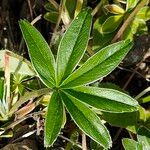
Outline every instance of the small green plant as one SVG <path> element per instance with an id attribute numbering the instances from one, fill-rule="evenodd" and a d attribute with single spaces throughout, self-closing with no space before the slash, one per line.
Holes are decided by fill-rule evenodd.
<path id="1" fill-rule="evenodd" d="M 11 117 L 14 112 L 14 110 L 10 115 L 10 110 L 15 107 L 15 105 L 19 98 L 18 98 L 21 93 L 23 93 L 24 87 L 22 83 L 26 76 L 27 79 L 27 75 L 33 75 L 35 74 L 33 70 L 32 68 L 31 70 L 31 66 L 30 62 L 29 62 L 22 57 L 19 56 L 7 50 L 1 50 L 0 53 L 1 62 L 0 63 L 0 70 L 3 71 L 4 71 L 4 75 L 0 76 L 0 116 L 0 121 L 7 121 Z M 13 90 L 12 89 L 13 93 L 11 96 L 11 87 Z M 16 110 L 19 108 L 17 107 L 14 109 Z M 11 81 L 11 80 L 13 80 L 12 84 Z"/>
<path id="2" fill-rule="evenodd" d="M 21 123 L 22 121 L 32 117 L 31 113 L 34 109 L 36 107 L 41 104 L 41 99 L 44 100 L 41 96 L 45 94 L 46 90 L 45 88 L 43 89 L 38 89 L 43 87 L 42 86 L 46 87 L 42 84 L 37 84 L 37 81 L 35 77 L 35 73 L 32 67 L 31 63 L 24 58 L 13 53 L 13 52 L 6 50 L 0 50 L 0 125 L 0 139 L 3 138 L 8 138 L 12 137 L 14 132 L 18 129 L 17 125 Z M 47 93 L 49 93 L 49 89 L 47 89 Z M 32 101 L 32 97 L 34 100 L 36 97 L 36 100 Z M 41 111 L 37 113 L 45 113 Z"/>
<path id="3" fill-rule="evenodd" d="M 146 0 L 139 1 L 137 0 L 118 0 L 113 2 L 113 4 L 109 4 L 109 1 L 102 0 L 101 2 L 100 0 L 101 5 L 100 9 L 101 13 L 99 14 L 101 14 L 96 20 L 94 23 L 93 30 L 93 50 L 97 51 L 100 47 L 102 48 L 109 44 L 113 41 L 113 42 L 117 40 L 117 38 L 121 38 L 123 40 L 129 39 L 133 41 L 135 36 L 139 36 L 144 34 L 148 34 L 148 27 L 146 23 L 150 18 L 150 9 L 148 5 L 148 1 Z"/>
<path id="4" fill-rule="evenodd" d="M 55 141 L 61 129 L 63 123 L 64 113 L 65 108 L 71 116 L 74 121 L 81 130 L 87 135 L 106 149 L 110 148 L 112 144 L 111 138 L 107 129 L 102 122 L 94 110 L 97 109 L 103 112 L 123 113 L 124 112 L 133 112 L 138 110 L 138 102 L 127 95 L 123 93 L 113 89 L 93 87 L 89 86 L 89 84 L 100 79 L 107 75 L 116 68 L 126 55 L 132 47 L 132 43 L 129 41 L 121 41 L 108 46 L 100 50 L 83 64 L 82 66 L 78 67 L 78 65 L 84 54 L 87 48 L 88 42 L 90 35 L 92 17 L 89 9 L 83 9 L 73 21 L 64 35 L 59 45 L 58 50 L 56 61 L 53 55 L 49 46 L 46 42 L 42 36 L 28 21 L 24 20 L 20 20 L 20 27 L 27 45 L 31 61 L 36 72 L 43 83 L 49 88 L 53 90 L 53 93 L 49 101 L 45 123 L 44 138 L 44 143 L 46 147 L 51 146 Z"/>
<path id="5" fill-rule="evenodd" d="M 137 141 L 136 141 L 132 139 L 125 138 L 122 140 L 122 144 L 123 144 L 125 150 L 129 150 L 133 149 L 140 150 L 148 150 L 150 147 L 150 130 L 148 128 L 144 127 L 141 126 L 138 130 L 137 133 Z"/>

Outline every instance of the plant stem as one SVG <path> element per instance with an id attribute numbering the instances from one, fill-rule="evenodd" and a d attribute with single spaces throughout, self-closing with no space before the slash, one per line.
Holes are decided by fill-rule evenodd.
<path id="1" fill-rule="evenodd" d="M 147 88 L 137 95 L 135 98 L 137 100 L 147 93 L 148 92 L 150 91 L 150 87 Z"/>
<path id="2" fill-rule="evenodd" d="M 148 0 L 141 0 L 141 2 L 139 2 L 139 3 L 133 11 L 128 17 L 123 24 L 113 39 L 112 42 L 113 43 L 118 40 L 120 39 L 123 34 L 125 30 L 128 26 L 133 20 L 135 16 L 141 8 L 142 8 L 147 4 Z"/>
<path id="3" fill-rule="evenodd" d="M 54 29 L 52 37 L 50 43 L 50 47 L 53 42 L 55 38 L 55 36 L 59 27 L 59 25 L 61 21 L 61 17 L 63 9 L 63 6 L 65 2 L 65 0 L 61 0 L 59 7 L 59 14 L 56 25 Z"/>
<path id="4" fill-rule="evenodd" d="M 33 20 L 33 13 L 31 5 L 31 1 L 29 0 L 27 0 L 28 5 L 30 14 L 31 20 Z"/>
<path id="5" fill-rule="evenodd" d="M 82 134 L 82 150 L 87 150 L 86 137 L 86 136 L 83 132 Z"/>
<path id="6" fill-rule="evenodd" d="M 38 15 L 35 19 L 32 20 L 31 24 L 33 25 L 42 18 L 42 14 Z M 22 38 L 19 46 L 19 50 L 17 50 L 21 53 L 19 54 L 22 54 L 22 49 L 24 44 L 24 40 L 22 36 Z"/>
<path id="7" fill-rule="evenodd" d="M 39 15 L 35 18 L 32 20 L 31 24 L 33 25 L 42 18 L 42 14 Z"/>
<path id="8" fill-rule="evenodd" d="M 73 144 L 71 145 L 74 145 L 81 149 L 82 149 L 82 146 L 78 144 L 67 138 L 62 135 L 59 135 L 59 137 L 71 143 Z"/>
<path id="9" fill-rule="evenodd" d="M 6 100 L 6 107 L 5 107 L 7 114 L 11 105 L 10 92 L 10 58 L 8 54 L 7 56 L 7 52 L 4 56 L 5 68 L 5 86 L 4 84 L 5 88 L 5 91 L 4 91 L 6 95 L 4 99 Z"/>
<path id="10" fill-rule="evenodd" d="M 33 118 L 35 115 L 39 115 L 43 113 L 43 111 L 38 111 L 40 112 L 35 112 L 27 115 L 18 120 L 15 121 L 9 125 L 4 128 L 4 131 L 7 131 L 8 129 L 12 129 L 17 125 L 23 121 L 29 118 Z"/>
<path id="11" fill-rule="evenodd" d="M 128 86 L 134 76 L 135 75 L 138 68 L 135 68 L 135 70 L 131 75 L 125 84 L 123 88 L 124 91 Z"/>
<path id="12" fill-rule="evenodd" d="M 122 128 L 119 128 L 113 139 L 113 143 L 117 140 L 119 136 L 122 131 Z"/>
<path id="13" fill-rule="evenodd" d="M 100 0 L 100 1 L 96 6 L 92 12 L 91 15 L 94 16 L 101 8 L 106 1 L 107 0 Z"/>
<path id="14" fill-rule="evenodd" d="M 57 31 L 61 20 L 61 15 L 63 10 L 63 6 L 65 2 L 65 0 L 61 0 L 59 8 L 59 14 L 57 22 L 54 30 L 54 35 Z"/>

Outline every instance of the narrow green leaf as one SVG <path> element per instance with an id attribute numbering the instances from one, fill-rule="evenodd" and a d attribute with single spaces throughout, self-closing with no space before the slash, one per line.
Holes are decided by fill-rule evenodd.
<path id="1" fill-rule="evenodd" d="M 63 105 L 61 99 L 59 95 L 59 93 L 55 92 L 52 95 L 52 96 L 49 103 L 47 112 L 46 116 L 45 125 L 44 136 L 45 134 L 44 139 L 44 145 L 47 147 L 51 146 L 55 141 L 61 129 L 61 128 L 63 121 Z"/>
<path id="2" fill-rule="evenodd" d="M 127 128 L 131 127 L 135 127 L 136 126 L 138 121 L 139 121 L 139 112 L 135 111 L 136 112 L 130 112 L 118 113 L 106 112 L 102 112 L 102 116 L 104 120 L 113 126 L 124 128 L 126 128 L 130 131 L 133 132 L 133 130 Z"/>
<path id="3" fill-rule="evenodd" d="M 82 9 L 83 7 L 84 9 L 85 4 L 87 7 L 86 2 L 88 0 L 77 0 L 75 11 L 74 17 L 75 16 L 76 17 L 80 12 Z"/>
<path id="4" fill-rule="evenodd" d="M 126 138 L 125 137 L 122 141 L 123 146 L 125 150 L 143 150 L 142 147 L 142 145 L 135 141 L 131 139 Z"/>
<path id="5" fill-rule="evenodd" d="M 35 69 L 38 75 L 45 84 L 49 87 L 54 87 L 55 83 L 55 73 L 54 69 L 55 65 L 54 57 L 51 51 L 49 46 L 40 33 L 40 32 L 27 21 L 21 20 L 19 24 L 20 24 L 20 26 L 22 33 L 27 45 L 30 57 L 30 58 Z"/>
<path id="6" fill-rule="evenodd" d="M 95 142 L 96 141 L 91 140 L 90 143 L 90 149 L 93 150 L 104 150 L 102 146 Z"/>
<path id="7" fill-rule="evenodd" d="M 59 11 L 58 7 L 59 9 L 59 4 L 58 6 L 57 2 L 54 1 L 53 3 L 50 1 L 44 5 L 44 7 L 46 10 L 52 12 L 50 11 L 55 11 L 55 12 Z"/>
<path id="8" fill-rule="evenodd" d="M 89 105 L 98 109 L 100 109 L 104 111 L 111 112 L 119 113 L 120 112 L 129 112 L 136 111 L 137 109 L 138 102 L 129 96 L 123 93 L 116 90 L 104 88 L 90 87 L 76 87 L 78 88 L 66 89 L 65 91 L 75 97 L 79 100 Z"/>
<path id="9" fill-rule="evenodd" d="M 102 33 L 106 34 L 111 33 L 117 29 L 121 23 L 123 19 L 123 15 L 115 15 L 111 16 L 108 18 L 106 20 L 102 25 Z"/>
<path id="10" fill-rule="evenodd" d="M 109 135 L 108 131 L 104 125 L 101 122 L 98 116 L 89 108 L 77 99 L 74 97 L 66 93 L 63 93 L 62 91 L 61 96 L 66 107 L 72 118 L 82 131 L 84 132 L 95 141 L 101 145 L 106 149 L 111 147 L 111 139 Z"/>
<path id="11" fill-rule="evenodd" d="M 125 56 L 129 51 L 131 49 L 132 45 L 133 44 L 128 41 L 123 41 L 113 44 L 110 45 L 104 48 L 98 52 L 89 59 L 78 69 L 74 72 L 63 82 L 61 86 L 64 88 L 73 87 L 88 84 L 97 80 L 107 75 L 116 68 Z"/>
<path id="12" fill-rule="evenodd" d="M 144 150 L 148 150 L 150 147 L 150 130 L 148 128 L 144 127 L 140 127 L 138 130 L 137 135 L 138 133 L 137 138 L 139 143 L 143 145 L 143 148 Z"/>
<path id="13" fill-rule="evenodd" d="M 110 44 L 112 40 L 116 33 L 116 31 L 109 34 L 103 34 L 102 31 L 102 25 L 105 21 L 107 18 L 107 16 L 103 15 L 101 16 L 94 22 L 92 34 L 93 38 L 93 43 L 92 47 L 93 45 L 92 49 L 95 51 L 99 50 L 104 47 Z"/>
<path id="14" fill-rule="evenodd" d="M 55 23 L 56 24 L 58 19 L 59 13 L 57 12 L 48 12 L 44 15 L 44 19 L 46 19 L 48 21 L 52 23 Z"/>
<path id="15" fill-rule="evenodd" d="M 76 0 L 66 0 L 66 1 L 65 5 L 69 15 L 72 20 L 74 17 L 75 10 L 77 2 Z"/>
<path id="16" fill-rule="evenodd" d="M 71 24 L 70 26 L 64 35 L 61 41 L 58 49 L 57 62 L 57 85 L 59 85 L 63 79 L 65 79 L 75 68 L 84 54 L 87 47 L 90 31 L 91 24 L 92 18 L 90 13 L 89 10 L 82 10 L 76 18 Z"/>

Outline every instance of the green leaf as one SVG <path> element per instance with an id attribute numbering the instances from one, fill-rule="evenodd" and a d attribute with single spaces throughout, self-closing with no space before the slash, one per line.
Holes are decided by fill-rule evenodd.
<path id="1" fill-rule="evenodd" d="M 55 83 L 55 70 L 54 72 L 55 62 L 54 57 L 51 51 L 49 46 L 38 30 L 34 27 L 27 21 L 22 20 L 19 24 L 22 31 L 22 33 L 27 45 L 30 57 L 30 58 L 35 69 L 41 80 L 49 87 L 54 87 Z"/>
<path id="2" fill-rule="evenodd" d="M 96 141 L 91 140 L 90 142 L 90 146 L 91 150 L 104 150 L 102 146 L 95 142 Z"/>
<path id="3" fill-rule="evenodd" d="M 118 85 L 114 83 L 113 84 L 110 80 L 110 82 L 102 82 L 98 83 L 98 87 L 103 88 L 107 88 L 115 90 L 122 92 L 126 94 L 130 94 L 128 92 L 124 90 Z"/>
<path id="4" fill-rule="evenodd" d="M 85 86 L 84 87 L 80 87 L 69 89 L 64 90 L 71 95 L 76 98 L 80 101 L 85 103 L 95 108 L 99 109 L 103 111 L 119 113 L 120 112 L 128 112 L 137 111 L 137 108 L 138 102 L 129 96 L 123 93 L 116 90 L 104 88 L 91 87 Z"/>
<path id="5" fill-rule="evenodd" d="M 132 129 L 128 129 L 128 127 L 135 126 L 139 120 L 139 112 L 135 112 L 137 111 L 133 112 L 119 113 L 118 113 L 102 112 L 103 119 L 107 122 L 114 126 L 124 128 L 126 128 L 130 131 L 132 131 Z"/>
<path id="6" fill-rule="evenodd" d="M 138 130 L 137 135 L 138 133 L 137 137 L 139 144 L 140 142 L 142 146 L 143 144 L 143 150 L 148 150 L 150 147 L 150 130 L 148 128 L 144 127 L 140 127 Z"/>
<path id="7" fill-rule="evenodd" d="M 125 150 L 143 150 L 142 147 L 142 145 L 135 141 L 131 139 L 126 138 L 125 137 L 122 141 L 123 146 Z"/>
<path id="8" fill-rule="evenodd" d="M 130 24 L 129 27 L 131 30 L 132 34 L 136 34 L 137 32 L 137 30 L 139 26 L 139 19 L 135 18 Z"/>
<path id="9" fill-rule="evenodd" d="M 64 35 L 61 41 L 58 49 L 57 62 L 57 85 L 59 85 L 75 68 L 81 59 L 87 47 L 90 31 L 91 24 L 92 18 L 90 13 L 89 10 L 82 10 L 76 18 L 71 24 L 70 26 Z"/>
<path id="10" fill-rule="evenodd" d="M 75 71 L 63 82 L 61 86 L 64 88 L 73 87 L 88 84 L 93 82 L 107 75 L 116 68 L 128 52 L 131 49 L 132 45 L 133 44 L 128 41 L 122 41 L 108 46 L 104 48 L 98 52 L 85 62 L 80 68 Z"/>
<path id="11" fill-rule="evenodd" d="M 102 32 L 105 34 L 111 33 L 117 29 L 121 23 L 123 19 L 123 15 L 113 15 L 115 16 L 111 16 L 108 18 L 106 20 L 102 25 Z"/>
<path id="12" fill-rule="evenodd" d="M 53 2 L 50 1 L 44 5 L 44 8 L 48 11 L 57 11 L 55 12 L 59 11 L 58 7 L 59 9 L 59 5 L 55 2 L 51 3 Z"/>
<path id="13" fill-rule="evenodd" d="M 83 8 L 87 6 L 87 0 L 77 0 L 75 11 L 75 15 L 74 13 L 75 17 L 79 14 L 82 9 Z"/>
<path id="14" fill-rule="evenodd" d="M 73 130 L 71 133 L 70 137 L 69 138 L 71 141 L 68 142 L 65 148 L 65 150 L 80 150 L 83 148 L 80 146 L 75 144 L 78 143 L 79 137 L 79 131 L 77 130 Z"/>
<path id="15" fill-rule="evenodd" d="M 76 0 L 66 0 L 66 1 L 65 5 L 69 15 L 72 20 L 74 17 L 75 10 L 77 2 Z"/>
<path id="16" fill-rule="evenodd" d="M 140 10 L 136 16 L 136 18 L 140 19 L 144 19 L 142 20 L 146 21 L 150 20 L 150 7 L 148 6 L 143 7 L 141 10 Z"/>
<path id="17" fill-rule="evenodd" d="M 89 108 L 85 105 L 79 101 L 74 97 L 66 93 L 63 93 L 62 91 L 61 96 L 66 107 L 72 118 L 82 131 L 84 132 L 95 141 L 101 145 L 105 148 L 110 148 L 112 143 L 111 144 L 111 139 L 109 135 L 108 131 L 104 125 L 101 122 L 98 116 Z"/>
<path id="18" fill-rule="evenodd" d="M 126 10 L 130 10 L 129 11 L 135 7 L 138 2 L 138 0 L 127 0 L 126 9 Z"/>
<path id="19" fill-rule="evenodd" d="M 102 112 L 103 119 L 112 125 L 115 126 L 123 128 L 125 128 L 129 131 L 131 131 L 131 132 L 136 134 L 137 133 L 137 129 L 138 129 L 140 125 L 146 125 L 146 113 L 143 107 L 139 106 L 138 111 L 133 112 L 121 113 L 116 113 Z"/>
<path id="20" fill-rule="evenodd" d="M 140 36 L 139 35 L 147 34 L 148 33 L 148 29 L 147 25 L 145 21 L 141 19 L 136 19 L 137 22 L 139 26 L 138 26 L 136 34 L 136 35 Z"/>
<path id="21" fill-rule="evenodd" d="M 93 35 L 93 43 L 92 47 L 93 45 L 92 49 L 96 51 L 110 44 L 112 40 L 116 33 L 114 32 L 113 32 L 109 34 L 103 34 L 102 31 L 102 25 L 107 18 L 107 16 L 103 16 L 105 15 L 101 16 L 94 22 L 93 29 L 93 33 L 92 31 Z"/>
<path id="22" fill-rule="evenodd" d="M 48 12 L 44 15 L 44 19 L 45 19 L 50 22 L 53 23 L 57 23 L 58 17 L 59 16 L 58 12 Z"/>
<path id="23" fill-rule="evenodd" d="M 51 99 L 50 99 L 47 111 L 45 123 L 45 128 L 44 135 L 45 133 L 44 140 L 44 145 L 47 147 L 51 146 L 55 141 L 61 129 L 61 128 L 63 121 L 63 105 L 61 99 L 59 95 L 60 94 L 56 92 L 55 91 L 52 95 Z"/>
<path id="24" fill-rule="evenodd" d="M 139 22 L 137 18 L 135 18 L 130 24 L 128 27 L 129 28 L 126 28 L 123 34 L 123 37 L 121 38 L 128 40 L 126 39 L 131 39 L 129 40 L 133 41 L 134 34 L 137 34 L 137 30 L 139 26 Z"/>

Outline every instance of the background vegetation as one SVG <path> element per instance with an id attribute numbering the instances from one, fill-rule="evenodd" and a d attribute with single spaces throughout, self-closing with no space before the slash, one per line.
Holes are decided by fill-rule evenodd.
<path id="1" fill-rule="evenodd" d="M 149 93 L 150 89 L 149 84 L 150 73 L 149 62 L 150 53 L 149 49 L 150 45 L 149 27 L 150 11 L 148 0 L 116 0 L 112 1 L 104 0 L 96 0 L 92 1 L 84 0 L 65 0 L 57 1 L 51 0 L 47 1 L 35 0 L 1 0 L 0 5 L 0 82 L 0 148 L 5 149 L 11 149 L 14 147 L 20 149 L 24 146 L 33 149 L 44 149 L 44 138 L 46 142 L 45 146 L 54 145 L 48 149 L 64 149 L 68 150 L 73 149 L 91 149 L 98 150 L 111 147 L 111 149 L 117 150 L 124 149 L 128 150 L 133 149 L 140 149 L 145 150 L 150 148 L 150 120 L 149 105 L 150 97 Z M 74 80 L 76 75 L 74 75 L 63 85 L 70 89 L 61 91 L 63 101 L 68 111 L 62 108 L 62 118 L 57 122 L 57 110 L 61 110 L 61 105 L 54 103 L 48 107 L 51 113 L 47 114 L 47 122 L 45 134 L 44 133 L 44 124 L 47 107 L 50 100 L 58 99 L 55 92 L 52 97 L 52 90 L 56 91 L 61 88 L 58 86 L 71 74 L 74 67 L 84 66 L 89 58 L 91 59 L 87 68 L 93 64 L 93 72 L 82 76 L 82 68 L 75 74 L 81 74 L 79 80 Z M 106 102 L 100 104 L 94 101 L 92 104 L 84 100 L 89 97 L 89 93 L 102 89 L 106 92 L 109 88 L 109 94 L 104 94 L 105 101 L 109 99 L 107 96 L 111 93 L 117 97 L 113 99 L 122 103 L 117 105 L 107 102 L 112 108 L 108 107 Z M 58 78 L 58 85 L 52 86 L 50 82 L 48 71 L 53 75 L 53 70 L 46 70 L 51 67 L 51 59 L 47 53 L 46 40 L 50 47 L 55 59 L 57 56 Z M 87 115 L 93 112 L 93 122 L 98 115 L 102 123 L 99 123 L 95 126 L 96 132 L 89 133 L 90 127 L 86 126 L 86 119 L 93 124 L 92 119 Z M 115 48 L 115 43 L 123 40 L 127 42 L 118 42 L 118 49 L 114 57 L 108 57 L 108 62 L 105 61 L 104 56 L 101 49 L 111 44 L 114 44 L 106 48 L 108 52 L 105 56 L 109 56 Z M 107 132 L 103 133 L 97 129 L 100 124 L 106 126 L 112 139 L 112 144 Z M 72 61 L 64 62 L 71 48 L 76 56 L 72 55 Z M 60 128 L 52 131 L 49 125 L 58 122 Z M 90 91 L 81 87 L 72 89 L 73 86 L 83 85 L 88 84 Z M 100 61 L 104 61 L 104 68 L 99 62 L 100 68 L 96 70 L 96 63 Z M 76 102 L 75 99 L 81 99 L 90 106 L 90 109 L 81 102 Z M 26 19 L 39 30 L 34 29 L 27 21 L 21 21 L 19 26 L 20 19 Z M 85 117 L 81 117 L 80 111 L 76 112 L 75 105 L 82 111 Z M 95 99 L 102 98 L 101 91 L 98 91 L 99 95 L 94 95 Z M 48 133 L 54 134 L 52 139 L 49 139 Z M 59 72 L 59 68 L 64 71 L 64 76 Z M 102 137 L 94 136 L 99 133 L 102 134 Z M 70 99 L 71 104 L 67 103 L 66 99 Z M 82 50 L 82 54 L 78 54 L 80 48 Z M 130 50 L 129 54 L 124 58 L 125 54 Z M 75 83 L 68 84 L 72 79 Z M 138 109 L 134 107 L 139 102 Z M 130 103 L 134 97 L 134 104 Z M 41 37 L 40 33 L 44 36 L 45 40 Z M 73 47 L 73 42 L 75 42 L 76 47 Z M 71 27 L 69 24 L 74 20 Z M 134 44 L 131 49 L 131 42 Z M 31 38 L 27 33 L 31 33 Z M 119 55 L 119 50 L 123 53 Z M 78 35 L 77 39 L 74 33 Z M 112 64 L 115 65 L 110 69 Z M 83 29 L 79 32 L 79 28 Z M 70 45 L 66 42 L 70 41 Z M 117 90 L 121 92 L 113 92 Z M 120 101 L 124 98 L 124 102 Z M 68 114 L 72 114 L 72 118 Z M 74 98 L 69 95 L 70 93 Z M 75 120 L 76 124 L 72 121 Z M 26 43 L 28 47 L 27 51 Z"/>

